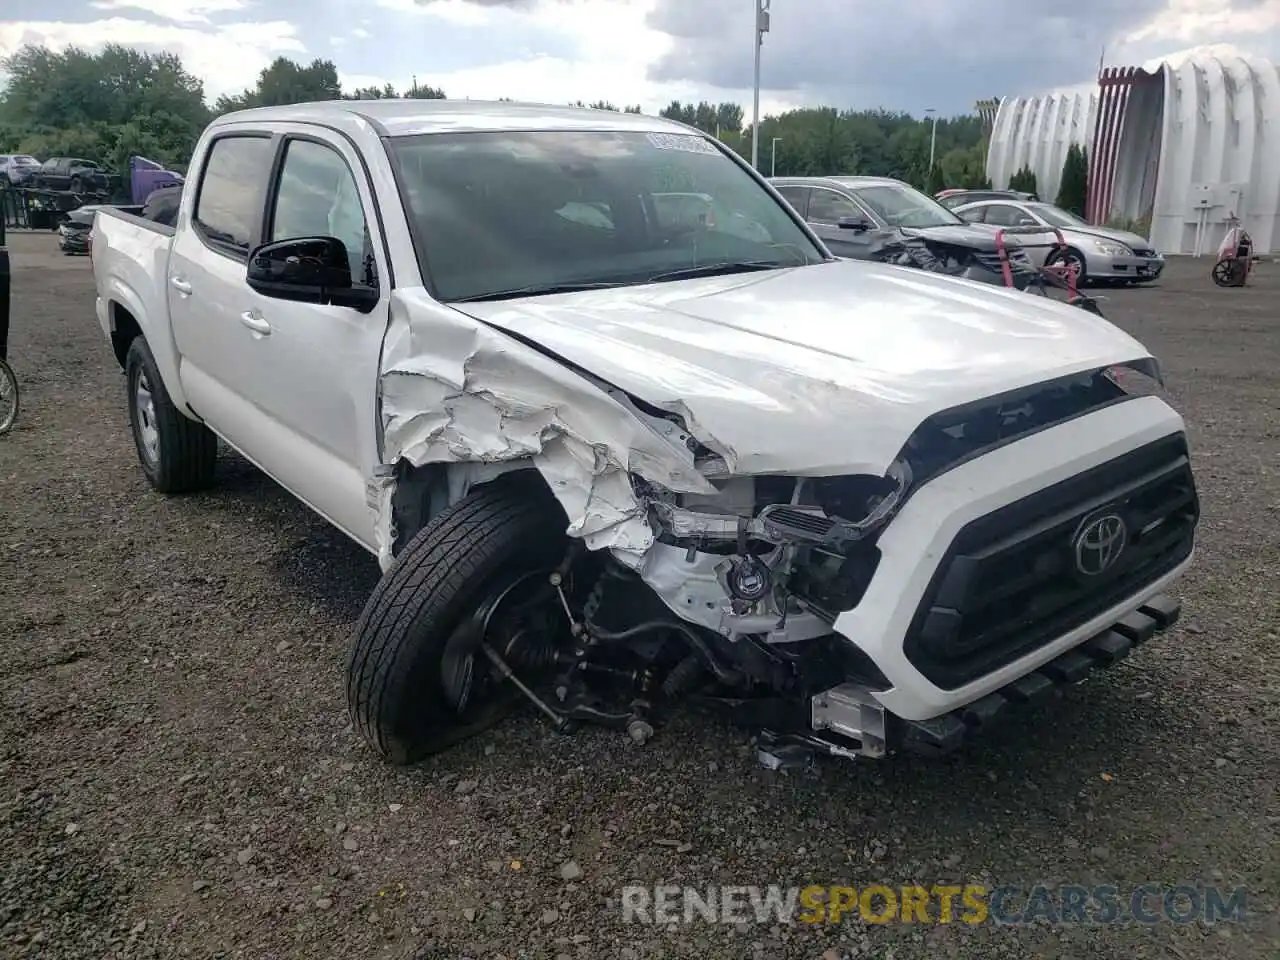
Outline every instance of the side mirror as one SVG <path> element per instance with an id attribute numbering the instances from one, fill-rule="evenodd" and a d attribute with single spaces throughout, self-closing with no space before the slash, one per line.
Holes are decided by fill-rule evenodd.
<path id="1" fill-rule="evenodd" d="M 265 296 L 285 300 L 317 304 L 351 307 L 363 312 L 371 310 L 380 298 L 376 288 L 352 282 L 347 249 L 341 240 L 331 237 L 309 237 L 265 243 L 250 253 L 245 280 L 251 288 Z"/>
<path id="2" fill-rule="evenodd" d="M 845 229 L 857 231 L 865 231 L 871 228 L 870 222 L 863 216 L 844 216 L 837 219 L 837 224 L 840 229 Z"/>
<path id="3" fill-rule="evenodd" d="M 1017 226 L 1033 226 L 1037 225 L 1037 221 L 1032 218 L 1023 216 L 1017 220 Z"/>

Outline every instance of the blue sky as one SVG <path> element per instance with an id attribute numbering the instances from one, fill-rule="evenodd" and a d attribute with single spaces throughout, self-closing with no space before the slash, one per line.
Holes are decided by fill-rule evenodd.
<path id="1" fill-rule="evenodd" d="M 552 103 L 603 98 L 656 110 L 673 99 L 738 100 L 750 111 L 754 0 L 38 0 L 10 0 L 0 21 L 0 56 L 28 42 L 95 47 L 110 42 L 178 53 L 204 82 L 210 98 L 252 85 L 258 71 L 276 56 L 334 59 L 347 86 L 389 82 L 403 88 L 413 75 L 454 97 L 491 98 L 502 96 Z M 762 108 L 767 112 L 807 104 L 967 113 L 976 98 L 1034 93 L 1090 80 L 1105 49 L 1108 63 L 1134 64 L 1203 43 L 1225 43 L 1280 62 L 1280 0 L 1074 0 L 1069 4 L 1030 4 L 1020 0 L 919 0 L 897 5 L 869 0 L 772 0 L 772 26 L 763 51 Z"/>

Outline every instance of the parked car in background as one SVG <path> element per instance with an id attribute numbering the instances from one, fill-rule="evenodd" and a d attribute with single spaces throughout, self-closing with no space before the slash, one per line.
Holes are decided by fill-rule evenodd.
<path id="1" fill-rule="evenodd" d="M 973 227 L 931 198 L 902 181 L 891 178 L 852 176 L 848 177 L 800 177 L 772 178 L 771 182 L 788 203 L 798 211 L 835 255 L 850 259 L 878 259 L 876 252 L 887 240 L 899 235 L 923 240 L 930 251 L 955 276 L 993 284 L 1005 283 L 993 230 Z M 1024 288 L 1033 276 L 1031 259 L 1021 248 L 1021 240 L 1010 238 L 1007 249 L 1015 274 L 1015 287 Z"/>
<path id="2" fill-rule="evenodd" d="M 0 155 L 0 187 L 7 183 L 17 186 L 25 182 L 40 168 L 41 162 L 31 155 L 14 154 L 12 155 Z"/>
<path id="3" fill-rule="evenodd" d="M 76 193 L 103 192 L 109 189 L 110 179 L 105 170 L 96 162 L 82 158 L 54 157 L 44 162 L 31 178 L 31 186 L 55 190 L 69 190 Z"/>
<path id="4" fill-rule="evenodd" d="M 1060 231 L 1067 245 L 1067 251 L 1046 250 L 1041 263 L 1069 265 L 1077 271 L 1077 282 L 1082 284 L 1090 280 L 1145 282 L 1157 279 L 1164 269 L 1165 259 L 1146 239 L 1135 233 L 1092 225 L 1075 214 L 1047 203 L 1006 200 L 990 200 L 957 207 L 955 213 L 968 221 L 998 227 L 1022 227 L 1041 226 Z"/>
<path id="5" fill-rule="evenodd" d="M 1031 193 L 1010 190 L 964 189 L 950 189 L 939 192 L 935 198 L 943 205 L 953 210 L 959 206 L 984 200 L 1003 199 L 1022 201 L 1039 201 L 1038 195 Z"/>

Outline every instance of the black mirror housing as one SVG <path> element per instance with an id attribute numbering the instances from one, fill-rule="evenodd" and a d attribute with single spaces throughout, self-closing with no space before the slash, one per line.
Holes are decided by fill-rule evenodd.
<path id="1" fill-rule="evenodd" d="M 352 282 L 347 248 L 338 238 L 318 236 L 269 242 L 258 247 L 250 253 L 246 273 L 246 283 L 257 292 L 271 298 L 316 304 L 352 307 L 362 312 L 370 311 L 380 298 L 376 288 Z"/>
<path id="2" fill-rule="evenodd" d="M 858 231 L 865 231 L 871 228 L 869 221 L 864 216 L 844 216 L 837 219 L 837 226 L 842 229 L 846 229 Z"/>

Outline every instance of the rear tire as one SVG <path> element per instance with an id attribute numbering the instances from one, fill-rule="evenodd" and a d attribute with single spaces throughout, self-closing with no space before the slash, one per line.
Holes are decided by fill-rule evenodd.
<path id="1" fill-rule="evenodd" d="M 206 488 L 213 484 L 217 455 L 217 438 L 206 426 L 183 415 L 173 403 L 161 378 L 153 356 L 144 338 L 138 335 L 131 343 L 126 358 L 126 380 L 130 424 L 140 462 L 149 483 L 158 493 L 171 494 L 192 492 Z"/>
<path id="2" fill-rule="evenodd" d="M 374 751 L 393 764 L 407 765 L 445 749 L 496 724 L 516 706 L 507 684 L 490 683 L 491 691 L 474 697 L 472 682 L 492 682 L 487 659 L 477 650 L 480 637 L 488 638 L 488 620 L 480 631 L 474 630 L 474 617 L 508 583 L 548 583 L 544 575 L 562 562 L 567 546 L 565 513 L 544 486 L 513 476 L 483 486 L 434 517 L 407 545 L 370 597 L 357 625 L 347 664 L 347 698 L 352 724 Z M 456 690 L 463 672 L 468 678 L 460 706 Z"/>

